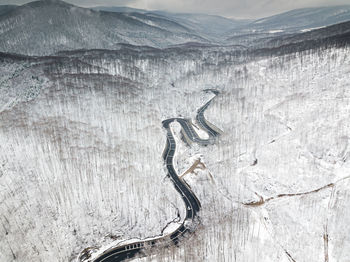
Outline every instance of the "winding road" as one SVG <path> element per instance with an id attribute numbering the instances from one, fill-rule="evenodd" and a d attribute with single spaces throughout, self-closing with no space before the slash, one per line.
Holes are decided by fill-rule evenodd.
<path id="1" fill-rule="evenodd" d="M 186 206 L 186 216 L 180 226 L 171 234 L 148 240 L 143 240 L 109 249 L 92 261 L 95 262 L 119 262 L 133 257 L 137 254 L 142 254 L 143 250 L 159 247 L 165 247 L 174 244 L 178 244 L 181 239 L 185 234 L 193 232 L 199 223 L 197 215 L 200 210 L 201 206 L 200 202 L 185 181 L 180 178 L 176 172 L 173 165 L 173 159 L 175 154 L 176 146 L 174 137 L 170 127 L 170 124 L 176 121 L 181 125 L 182 129 L 181 131 L 184 136 L 191 141 L 205 146 L 215 143 L 216 138 L 221 132 L 204 118 L 204 112 L 215 97 L 214 97 L 203 106 L 197 110 L 196 120 L 202 129 L 207 132 L 209 139 L 204 139 L 200 138 L 194 129 L 190 120 L 179 118 L 173 118 L 165 120 L 161 123 L 167 132 L 167 140 L 164 152 L 163 153 L 163 158 L 167 168 L 168 176 L 181 196 Z M 204 92 L 211 92 L 218 96 L 219 92 L 213 89 L 208 89 Z"/>

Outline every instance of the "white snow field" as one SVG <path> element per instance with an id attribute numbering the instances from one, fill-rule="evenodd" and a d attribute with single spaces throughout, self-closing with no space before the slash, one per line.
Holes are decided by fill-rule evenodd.
<path id="1" fill-rule="evenodd" d="M 91 246 L 100 250 L 109 245 L 133 238 L 146 238 L 159 235 L 165 225 L 184 213 L 184 204 L 168 179 L 162 157 L 166 136 L 161 124 L 162 120 L 172 117 L 194 118 L 197 109 L 210 99 L 202 90 L 208 88 L 217 88 L 221 92 L 205 113 L 207 119 L 224 131 L 216 145 L 201 147 L 194 145 L 190 148 L 177 137 L 178 149 L 175 165 L 179 174 L 184 173 L 199 157 L 206 168 L 184 176 L 202 204 L 200 216 L 202 225 L 192 237 L 171 248 L 158 250 L 147 257 L 133 259 L 137 261 L 190 261 L 289 262 L 350 261 L 350 213 L 348 206 L 350 199 L 349 145 L 350 133 L 350 51 L 348 47 L 322 49 L 269 57 L 265 56 L 238 62 L 222 50 L 159 50 L 94 51 L 66 54 L 59 58 L 20 58 L 11 56 L 1 59 L 0 68 L 0 261 L 52 262 L 75 261 L 82 250 Z"/>

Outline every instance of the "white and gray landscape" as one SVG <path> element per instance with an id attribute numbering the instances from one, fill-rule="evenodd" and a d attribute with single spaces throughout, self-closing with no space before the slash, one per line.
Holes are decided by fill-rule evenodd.
<path id="1" fill-rule="evenodd" d="M 301 8 L 262 18 L 236 19 L 201 13 L 188 13 L 109 6 L 81 7 L 58 0 L 43 0 L 19 5 L 0 5 L 0 262 L 117 262 L 121 261 L 190 262 L 350 262 L 350 5 Z"/>

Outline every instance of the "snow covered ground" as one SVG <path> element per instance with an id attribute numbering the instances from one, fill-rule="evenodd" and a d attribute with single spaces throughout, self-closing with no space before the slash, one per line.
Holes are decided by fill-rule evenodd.
<path id="1" fill-rule="evenodd" d="M 79 253 L 87 247 L 100 247 L 131 238 L 144 238 L 159 235 L 164 226 L 183 212 L 183 202 L 167 178 L 161 155 L 165 145 L 165 134 L 160 121 L 171 117 L 194 117 L 197 109 L 209 99 L 201 90 L 211 87 L 219 88 L 221 92 L 205 113 L 207 119 L 224 131 L 217 145 L 202 147 L 194 145 L 190 148 L 178 140 L 179 152 L 176 157 L 176 166 L 182 175 L 199 157 L 206 168 L 184 176 L 202 203 L 201 219 L 202 225 L 193 237 L 177 247 L 159 251 L 146 258 L 135 259 L 141 261 L 245 261 L 249 262 L 288 261 L 350 261 L 349 193 L 349 152 L 350 70 L 349 48 L 331 48 L 277 57 L 261 57 L 245 63 L 228 63 L 230 54 L 194 51 L 189 53 L 165 50 L 155 54 L 140 55 L 136 52 L 99 56 L 88 53 L 57 61 L 2 60 L 0 74 L 0 212 L 0 261 L 74 261 Z"/>

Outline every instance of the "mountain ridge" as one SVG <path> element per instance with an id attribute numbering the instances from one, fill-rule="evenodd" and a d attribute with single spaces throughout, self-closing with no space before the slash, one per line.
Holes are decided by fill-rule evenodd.
<path id="1" fill-rule="evenodd" d="M 32 55 L 51 55 L 64 50 L 89 49 L 118 49 L 120 44 L 128 44 L 136 46 L 147 46 L 155 48 L 166 48 L 175 46 L 202 45 L 218 45 L 231 46 L 240 45 L 251 47 L 256 45 L 265 46 L 269 45 L 276 47 L 276 43 L 290 43 L 291 39 L 298 39 L 295 35 L 301 34 L 299 41 L 306 37 L 304 33 L 326 27 L 330 24 L 345 20 L 350 22 L 350 5 L 327 7 L 297 9 L 273 16 L 252 21 L 242 20 L 235 20 L 213 15 L 183 13 L 174 13 L 163 11 L 152 11 L 122 7 L 106 7 L 84 8 L 73 5 L 60 0 L 42 0 L 25 4 L 21 6 L 0 6 L 0 51 L 5 52 Z M 343 27 L 339 33 L 345 33 Z"/>
<path id="2" fill-rule="evenodd" d="M 58 51 L 82 48 L 99 48 L 112 49 L 119 43 L 127 43 L 135 45 L 147 45 L 155 47 L 165 47 L 172 44 L 179 44 L 191 41 L 195 41 L 207 42 L 205 38 L 199 35 L 187 28 L 172 21 L 160 18 L 155 18 L 145 15 L 133 15 L 122 13 L 101 12 L 68 4 L 62 1 L 38 1 L 29 3 L 18 7 L 6 14 L 0 16 L 0 51 L 19 53 L 24 53 L 34 55 L 46 55 L 54 53 Z"/>

